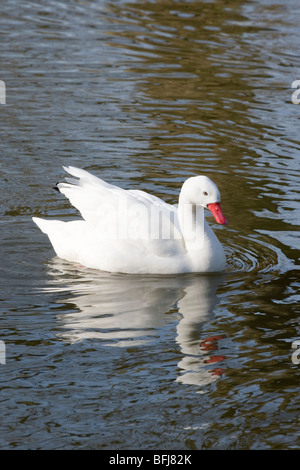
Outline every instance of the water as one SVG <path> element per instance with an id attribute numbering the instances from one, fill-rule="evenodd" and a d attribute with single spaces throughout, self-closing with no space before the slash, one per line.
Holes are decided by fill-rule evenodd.
<path id="1" fill-rule="evenodd" d="M 186 1 L 144 2 L 108 1 L 64 3 L 60 1 L 18 2 L 11 0 L 1 6 L 1 78 L 6 84 L 6 105 L 0 105 L 1 127 L 1 338 L 6 348 L 6 362 L 0 365 L 1 449 L 299 449 L 299 366 L 293 342 L 300 339 L 298 315 L 299 287 L 299 106 L 292 103 L 292 82 L 299 78 L 299 6 L 297 1 Z M 207 217 L 226 250 L 228 265 L 225 273 L 217 276 L 175 276 L 169 277 L 113 275 L 84 269 L 55 258 L 48 240 L 31 221 L 31 215 L 70 219 L 78 213 L 51 187 L 63 177 L 62 165 L 80 166 L 123 188 L 141 188 L 176 204 L 182 181 L 193 174 L 205 174 L 216 182 L 221 192 L 223 210 L 230 223 L 227 227 L 216 226 L 212 218 Z"/>

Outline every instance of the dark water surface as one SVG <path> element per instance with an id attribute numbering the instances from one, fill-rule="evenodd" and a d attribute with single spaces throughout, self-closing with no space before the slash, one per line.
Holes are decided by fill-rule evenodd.
<path id="1" fill-rule="evenodd" d="M 299 139 L 300 107 L 292 103 L 292 81 L 299 79 L 300 2 L 296 1 L 158 1 L 61 1 L 19 2 L 11 0 L 1 3 L 1 79 L 6 83 L 6 104 L 0 104 L 1 246 L 1 287 L 0 338 L 6 348 L 6 364 L 0 364 L 1 449 L 299 449 L 299 386 L 300 367 L 291 344 L 300 339 L 299 322 Z M 67 221 L 77 213 L 52 187 L 63 175 L 62 165 L 80 166 L 123 188 L 141 188 L 176 204 L 182 181 L 193 174 L 205 174 L 216 182 L 221 191 L 223 210 L 230 223 L 227 227 L 216 226 L 210 216 L 209 221 L 226 249 L 228 264 L 225 274 L 217 276 L 175 276 L 169 277 L 113 275 L 83 269 L 55 258 L 48 240 L 31 221 L 31 215 L 57 217 Z"/>

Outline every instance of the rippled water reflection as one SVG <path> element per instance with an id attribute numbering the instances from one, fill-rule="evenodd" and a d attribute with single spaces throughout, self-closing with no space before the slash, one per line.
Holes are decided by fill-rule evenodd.
<path id="1" fill-rule="evenodd" d="M 72 6 L 58 0 L 18 3 L 13 0 L 2 6 L 0 68 L 6 87 L 6 105 L 0 105 L 1 131 L 1 293 L 1 339 L 6 345 L 6 364 L 0 364 L 1 418 L 0 448 L 187 449 L 293 449 L 298 447 L 299 419 L 299 365 L 292 362 L 292 342 L 300 338 L 298 314 L 299 290 L 299 107 L 291 102 L 291 83 L 298 78 L 299 2 L 268 2 L 218 1 L 72 2 Z M 207 217 L 226 249 L 228 265 L 224 275 L 162 277 L 113 275 L 83 269 L 54 258 L 50 244 L 31 222 L 32 214 L 67 219 L 78 215 L 51 187 L 63 176 L 62 164 L 81 166 L 119 186 L 141 188 L 176 204 L 182 181 L 193 174 L 204 174 L 212 178 L 221 190 L 222 206 L 230 224 L 226 227 L 215 226 L 213 218 Z"/>

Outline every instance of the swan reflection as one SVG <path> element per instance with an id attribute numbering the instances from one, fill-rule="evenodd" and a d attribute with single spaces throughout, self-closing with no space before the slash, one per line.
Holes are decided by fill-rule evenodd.
<path id="1" fill-rule="evenodd" d="M 164 326 L 173 325 L 174 319 L 177 324 L 174 338 L 180 347 L 183 356 L 178 365 L 180 373 L 176 381 L 183 383 L 202 385 L 215 379 L 222 372 L 218 364 L 223 358 L 213 354 L 222 336 L 205 337 L 203 327 L 213 316 L 213 312 L 217 302 L 216 290 L 224 278 L 220 275 L 216 276 L 191 275 L 175 276 L 137 276 L 102 273 L 73 266 L 55 257 L 50 266 L 52 277 L 48 290 L 63 293 L 65 306 L 58 318 L 61 329 L 59 335 L 64 341 L 73 343 L 87 339 L 98 339 L 108 346 L 128 347 L 146 344 L 158 338 Z"/>
<path id="2" fill-rule="evenodd" d="M 200 385 L 210 382 L 218 377 L 222 373 L 222 369 L 216 365 L 225 358 L 223 356 L 213 354 L 217 347 L 217 343 L 223 336 L 217 335 L 205 337 L 203 330 L 204 325 L 213 317 L 213 312 L 217 302 L 216 291 L 221 282 L 222 277 L 218 276 L 201 276 L 192 278 L 190 283 L 184 288 L 184 296 L 178 301 L 178 309 L 182 316 L 177 326 L 177 336 L 176 340 L 180 346 L 183 356 L 182 360 L 177 365 L 183 372 L 178 376 L 177 381 L 182 383 Z M 211 364 L 211 368 L 207 366 Z"/>

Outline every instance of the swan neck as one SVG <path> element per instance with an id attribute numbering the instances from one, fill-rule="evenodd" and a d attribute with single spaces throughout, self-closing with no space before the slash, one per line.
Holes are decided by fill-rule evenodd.
<path id="1" fill-rule="evenodd" d="M 186 247 L 189 250 L 199 250 L 203 246 L 205 229 L 205 224 L 204 207 L 191 203 L 184 195 L 180 195 L 179 199 L 178 212 L 178 216 L 180 227 L 182 232 Z"/>

